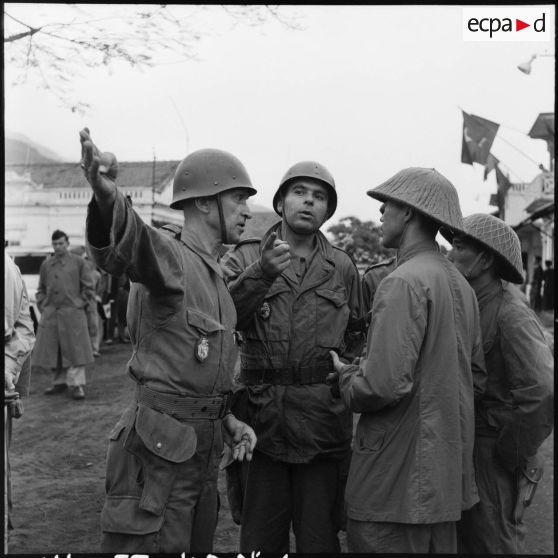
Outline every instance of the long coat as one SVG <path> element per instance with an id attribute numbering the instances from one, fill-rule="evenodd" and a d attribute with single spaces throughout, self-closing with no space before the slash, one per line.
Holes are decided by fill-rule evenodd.
<path id="1" fill-rule="evenodd" d="M 341 372 L 340 385 L 342 396 L 350 409 L 361 414 L 356 430 L 346 495 L 348 517 L 355 520 L 422 524 L 459 520 L 462 510 L 469 508 L 478 501 L 473 465 L 474 425 L 474 395 L 480 396 L 484 390 L 486 377 L 480 332 L 479 311 L 474 292 L 460 273 L 437 249 L 435 243 L 418 242 L 399 251 L 397 268 L 381 282 L 374 300 L 367 342 L 367 355 L 359 368 L 348 366 Z"/>
<path id="2" fill-rule="evenodd" d="M 86 260 L 76 255 L 68 252 L 61 257 L 53 256 L 44 261 L 41 265 L 37 301 L 41 314 L 35 347 L 32 356 L 32 364 L 46 368 L 56 368 L 60 363 L 62 367 L 86 365 L 94 361 L 91 343 L 88 331 L 85 306 L 94 295 L 93 279 L 88 270 Z M 57 362 L 60 347 L 61 363 Z"/>

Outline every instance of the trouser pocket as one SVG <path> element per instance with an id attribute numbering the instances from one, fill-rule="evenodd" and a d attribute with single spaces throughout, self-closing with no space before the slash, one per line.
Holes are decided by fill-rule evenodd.
<path id="1" fill-rule="evenodd" d="M 194 428 L 171 417 L 139 404 L 137 408 L 135 421 L 124 442 L 124 448 L 138 459 L 141 466 L 141 477 L 137 479 L 143 486 L 139 503 L 141 509 L 156 515 L 161 515 L 169 497 L 175 479 L 181 465 L 192 457 L 196 451 L 197 439 Z"/>

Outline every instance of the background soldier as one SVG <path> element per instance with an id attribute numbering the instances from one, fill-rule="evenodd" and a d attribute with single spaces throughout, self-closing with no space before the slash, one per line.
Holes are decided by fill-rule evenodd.
<path id="1" fill-rule="evenodd" d="M 521 519 L 525 505 L 529 504 L 542 473 L 536 456 L 538 448 L 551 433 L 553 425 L 553 358 L 538 320 L 519 290 L 506 282 L 521 284 L 523 280 L 520 241 L 513 229 L 493 215 L 475 214 L 464 219 L 462 231 L 454 231 L 452 259 L 471 285 L 478 299 L 488 379 L 486 392 L 476 409 L 475 469 L 480 502 L 464 514 L 460 526 L 462 551 L 468 553 L 497 554 L 520 554 L 526 530 Z"/>
<path id="2" fill-rule="evenodd" d="M 455 524 L 462 512 L 478 501 L 473 470 L 474 418 L 474 392 L 481 394 L 485 377 L 477 302 L 473 290 L 440 250 L 434 239 L 440 226 L 461 227 L 462 221 L 457 193 L 453 185 L 434 169 L 410 168 L 401 171 L 367 194 L 382 202 L 382 245 L 398 249 L 396 269 L 382 281 L 375 295 L 367 341 L 367 354 L 359 367 L 341 364 L 336 354 L 332 353 L 344 401 L 351 410 L 362 413 L 357 426 L 347 487 L 347 539 L 350 552 L 451 553 L 457 550 Z"/>
<path id="3" fill-rule="evenodd" d="M 41 265 L 37 301 L 41 315 L 37 334 L 36 345 L 32 355 L 32 361 L 34 365 L 54 370 L 53 384 L 44 392 L 47 396 L 70 390 L 73 399 L 84 399 L 85 395 L 86 374 L 85 366 L 94 361 L 88 328 L 86 312 L 87 305 L 94 296 L 93 279 L 88 269 L 87 262 L 81 257 L 68 251 L 69 243 L 68 236 L 62 231 L 56 230 L 52 235 L 53 256 L 46 259 Z"/>
<path id="4" fill-rule="evenodd" d="M 136 384 L 133 401 L 111 432 L 107 460 L 106 486 L 107 494 L 101 517 L 101 551 L 134 553 L 211 552 L 218 513 L 218 464 L 223 448 L 221 427 L 232 438 L 234 459 L 250 459 L 256 440 L 253 430 L 227 412 L 227 394 L 233 388 L 232 374 L 237 352 L 234 333 L 236 314 L 217 259 L 222 243 L 237 243 L 251 214 L 245 201 L 255 190 L 242 163 L 229 153 L 212 149 L 199 150 L 186 157 L 177 168 L 174 180 L 172 207 L 184 212 L 184 228 L 176 232 L 156 230 L 145 224 L 115 186 L 117 164 L 113 154 L 99 154 L 85 129 L 80 134 L 83 147 L 83 167 L 95 194 L 88 210 L 87 237 L 92 254 L 99 266 L 115 276 L 126 272 L 131 280 L 128 314 L 133 353 L 127 370 Z"/>
<path id="5" fill-rule="evenodd" d="M 262 240 L 243 241 L 223 258 L 229 273 L 229 285 L 237 310 L 244 341 L 241 351 L 241 381 L 244 386 L 237 392 L 233 410 L 257 431 L 258 445 L 253 461 L 245 468 L 240 543 L 240 551 L 288 552 L 291 522 L 295 534 L 297 552 L 339 552 L 337 535 L 352 434 L 352 416 L 340 400 L 333 397 L 325 378 L 332 369 L 328 351 L 335 350 L 350 359 L 359 353 L 362 337 L 346 334 L 361 325 L 361 296 L 359 275 L 356 266 L 346 253 L 331 246 L 319 229 L 336 209 L 337 199 L 333 177 L 322 164 L 302 161 L 290 168 L 282 179 L 273 201 L 274 209 L 283 219 L 267 231 Z"/>

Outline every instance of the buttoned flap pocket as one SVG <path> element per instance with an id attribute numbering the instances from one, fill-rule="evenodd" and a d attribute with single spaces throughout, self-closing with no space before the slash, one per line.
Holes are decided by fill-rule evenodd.
<path id="1" fill-rule="evenodd" d="M 157 515 L 144 510 L 139 505 L 139 498 L 135 498 L 127 496 L 117 497 L 108 496 L 105 501 L 101 514 L 100 522 L 102 531 L 131 535 L 145 535 L 159 531 L 164 520 L 164 514 Z"/>
<path id="2" fill-rule="evenodd" d="M 159 412 L 139 404 L 136 418 L 135 429 L 147 449 L 153 454 L 173 463 L 180 463 L 188 460 L 194 455 L 197 445 L 197 437 L 193 427 L 177 420 L 168 415 Z"/>
<path id="3" fill-rule="evenodd" d="M 187 320 L 189 324 L 199 330 L 201 333 L 209 335 L 218 331 L 224 331 L 225 327 L 220 323 L 207 315 L 197 310 L 191 309 L 187 309 Z"/>
<path id="4" fill-rule="evenodd" d="M 277 280 L 266 293 L 262 302 L 255 310 L 252 325 L 244 332 L 247 339 L 265 340 L 266 342 L 273 341 L 282 341 L 288 339 L 289 333 L 291 309 L 294 298 L 290 296 L 291 288 L 282 281 Z"/>
<path id="5" fill-rule="evenodd" d="M 321 288 L 315 290 L 316 298 L 316 341 L 318 346 L 329 348 L 338 348 L 342 346 L 343 338 L 348 321 L 350 311 L 347 303 L 348 301 L 345 289 L 342 287 L 337 290 Z"/>
<path id="6" fill-rule="evenodd" d="M 320 298 L 332 303 L 335 307 L 339 308 L 347 303 L 347 297 L 344 288 L 340 291 L 328 289 L 316 289 L 316 294 L 319 298 L 318 299 L 320 302 Z"/>
<path id="7" fill-rule="evenodd" d="M 357 444 L 356 451 L 363 453 L 377 452 L 383 447 L 386 434 L 386 431 L 376 430 L 366 430 L 366 431 L 358 433 L 356 440 Z"/>

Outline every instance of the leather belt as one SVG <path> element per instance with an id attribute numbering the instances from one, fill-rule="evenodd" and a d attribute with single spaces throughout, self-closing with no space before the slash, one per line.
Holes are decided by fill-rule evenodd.
<path id="1" fill-rule="evenodd" d="M 282 367 L 270 369 L 256 368 L 247 369 L 243 368 L 240 374 L 240 381 L 247 385 L 258 385 L 263 384 L 284 385 L 324 383 L 328 374 L 333 372 L 333 362 L 328 362 L 310 366 L 286 367 Z"/>
<path id="2" fill-rule="evenodd" d="M 137 385 L 136 394 L 137 401 L 152 409 L 169 415 L 177 419 L 182 421 L 194 419 L 204 419 L 209 420 L 222 418 L 226 414 L 229 395 L 201 396 L 195 397 L 176 394 L 159 392 L 151 389 L 143 385 Z"/>

